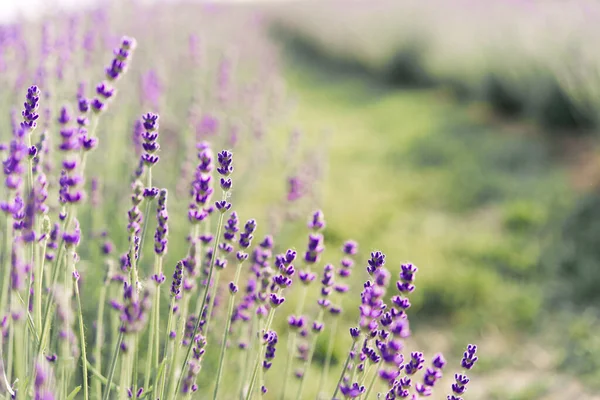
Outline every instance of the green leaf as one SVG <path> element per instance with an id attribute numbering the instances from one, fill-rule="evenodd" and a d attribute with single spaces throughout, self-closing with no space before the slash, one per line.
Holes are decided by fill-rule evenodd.
<path id="1" fill-rule="evenodd" d="M 82 387 L 83 386 L 78 386 L 67 396 L 66 400 L 73 400 L 77 394 L 78 394 Z"/>

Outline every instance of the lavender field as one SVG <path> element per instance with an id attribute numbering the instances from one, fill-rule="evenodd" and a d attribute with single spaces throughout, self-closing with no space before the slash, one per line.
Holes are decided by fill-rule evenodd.
<path id="1" fill-rule="evenodd" d="M 0 190 L 0 398 L 9 399 L 419 399 L 600 399 L 599 322 L 595 303 L 600 275 L 596 245 L 596 157 L 593 76 L 561 92 L 589 123 L 572 116 L 551 126 L 535 109 L 551 92 L 522 99 L 523 81 L 538 88 L 536 67 L 555 68 L 540 60 L 521 60 L 520 72 L 497 65 L 494 74 L 509 100 L 519 102 L 519 112 L 503 112 L 481 89 L 495 52 L 473 58 L 484 37 L 471 38 L 478 26 L 465 24 L 456 42 L 424 42 L 458 21 L 479 19 L 486 11 L 457 7 L 443 19 L 439 11 L 407 2 L 294 2 L 290 4 L 106 1 L 84 8 L 13 19 L 0 25 L 0 152 L 5 180 Z M 501 26 L 517 12 L 507 6 L 495 14 L 494 27 Z M 546 48 L 534 39 L 544 30 L 533 25 L 530 47 Z"/>

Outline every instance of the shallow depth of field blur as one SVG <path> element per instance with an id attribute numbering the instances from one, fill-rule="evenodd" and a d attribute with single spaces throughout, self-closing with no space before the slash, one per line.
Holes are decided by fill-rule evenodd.
<path id="1" fill-rule="evenodd" d="M 60 106 L 67 104 L 75 111 L 80 83 L 91 96 L 122 35 L 134 36 L 138 45 L 129 69 L 98 126 L 99 147 L 90 155 L 86 175 L 88 198 L 78 212 L 83 237 L 79 246 L 82 302 L 89 346 L 93 346 L 99 292 L 106 272 L 100 246 L 107 237 L 115 244 L 115 260 L 128 249 L 127 224 L 132 176 L 140 159 L 134 145 L 134 123 L 148 111 L 160 114 L 160 161 L 153 169 L 154 186 L 169 189 L 169 246 L 164 265 L 167 291 L 175 263 L 187 253 L 189 186 L 197 162 L 195 143 L 207 139 L 214 151 L 230 149 L 234 155 L 232 202 L 242 224 L 251 217 L 259 223 L 254 243 L 273 233 L 277 252 L 293 247 L 301 256 L 306 249 L 307 219 L 318 208 L 326 215 L 325 250 L 320 265 L 339 262 L 341 245 L 350 238 L 359 242 L 359 252 L 344 305 L 327 386 L 333 389 L 351 342 L 346 329 L 356 323 L 369 252 L 380 249 L 395 282 L 401 263 L 411 262 L 419 267 L 408 313 L 412 332 L 406 349 L 423 351 L 428 361 L 439 350 L 449 359 L 445 375 L 432 398 L 445 399 L 466 343 L 477 343 L 479 359 L 464 399 L 600 399 L 600 146 L 600 55 L 598 51 L 600 6 L 592 1 L 505 1 L 443 0 L 434 3 L 420 0 L 284 1 L 280 2 L 115 1 L 66 10 L 49 7 L 48 14 L 7 17 L 0 27 L 0 142 L 10 142 L 12 108 L 20 112 L 27 88 L 34 83 L 42 89 L 38 134 L 46 128 L 51 148 L 59 143 L 56 120 Z M 195 398 L 211 398 L 219 348 L 208 348 Z M 278 398 L 286 355 L 285 341 L 280 341 L 273 367 L 265 376 L 270 390 L 264 399 Z M 328 323 L 318 340 L 310 373 L 316 382 L 325 361 Z M 286 331 L 285 318 L 298 303 L 300 292 L 291 291 L 273 328 Z M 155 215 L 151 214 L 144 259 L 150 272 Z M 225 367 L 224 381 L 235 379 L 236 364 Z M 304 398 L 316 398 L 317 386 L 308 382 Z M 54 170 L 49 203 L 55 205 L 56 175 Z M 299 184 L 299 192 L 290 197 L 290 179 Z M 219 306 L 224 308 L 229 295 L 224 285 Z M 233 267 L 228 267 L 222 281 L 233 279 Z M 316 309 L 317 290 L 306 302 Z M 3 266 L 10 253 L 2 248 Z"/>

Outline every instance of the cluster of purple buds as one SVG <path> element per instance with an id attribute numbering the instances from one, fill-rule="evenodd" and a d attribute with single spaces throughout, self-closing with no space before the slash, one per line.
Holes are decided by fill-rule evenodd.
<path id="1" fill-rule="evenodd" d="M 356 242 L 352 240 L 348 240 L 343 244 L 342 249 L 344 256 L 341 261 L 341 268 L 338 269 L 337 273 L 340 278 L 348 278 L 351 274 L 352 269 L 354 265 L 354 259 L 358 251 L 358 246 Z"/>
<path id="2" fill-rule="evenodd" d="M 432 366 L 427 368 L 425 371 L 422 383 L 417 383 L 415 386 L 415 390 L 420 396 L 425 397 L 430 396 L 432 393 L 433 387 L 438 380 L 442 378 L 442 370 L 446 363 L 446 362 L 441 354 L 437 354 L 433 359 Z"/>
<path id="3" fill-rule="evenodd" d="M 196 169 L 194 179 L 191 186 L 191 191 L 192 201 L 189 207 L 188 218 L 191 223 L 197 223 L 202 221 L 207 218 L 212 209 L 209 205 L 213 192 L 212 182 L 213 154 L 207 142 L 202 142 L 197 145 L 199 151 L 198 154 L 199 163 Z"/>
<path id="4" fill-rule="evenodd" d="M 367 273 L 368 272 L 372 277 L 378 269 L 382 268 L 385 264 L 385 254 L 379 251 L 375 251 L 371 253 L 371 257 L 368 261 Z"/>
<path id="5" fill-rule="evenodd" d="M 389 275 L 386 269 L 382 268 L 376 271 L 375 281 L 370 281 L 365 282 L 361 296 L 361 306 L 359 306 L 360 314 L 359 326 L 363 332 L 367 333 L 372 337 L 376 335 L 379 325 L 379 320 L 383 315 L 387 307 L 383 299 L 386 291 Z"/>
<path id="6" fill-rule="evenodd" d="M 159 117 L 157 114 L 149 113 L 142 116 L 143 122 L 143 126 L 145 130 L 142 134 L 143 143 L 142 146 L 145 152 L 141 156 L 141 160 L 149 169 L 159 161 L 159 156 L 154 153 L 158 152 L 160 147 L 157 141 L 158 135 L 158 129 L 159 125 L 158 121 Z"/>
<path id="7" fill-rule="evenodd" d="M 50 231 L 49 237 L 47 245 L 46 260 L 50 261 L 54 260 L 55 256 L 55 252 L 58 247 L 58 242 L 60 234 L 60 227 L 58 223 L 54 223 Z"/>
<path id="8" fill-rule="evenodd" d="M 20 125 L 21 129 L 26 132 L 32 132 L 36 127 L 36 122 L 39 117 L 37 113 L 39 106 L 40 91 L 37 86 L 33 85 L 34 86 L 29 87 L 27 92 L 26 99 L 24 103 L 24 109 L 21 114 L 23 118 L 23 120 Z"/>
<path id="9" fill-rule="evenodd" d="M 447 396 L 447 400 L 463 400 L 459 396 L 465 393 L 466 389 L 466 386 L 470 380 L 467 375 L 463 373 L 464 374 L 455 374 L 454 377 L 455 382 L 451 386 L 453 394 Z M 477 362 L 478 358 L 476 355 L 477 350 L 477 346 L 472 344 L 468 344 L 466 351 L 463 353 L 463 357 L 461 361 L 461 365 L 463 369 L 467 371 L 473 368 L 474 364 Z"/>
<path id="10" fill-rule="evenodd" d="M 270 330 L 263 335 L 263 341 L 266 346 L 265 354 L 265 358 L 262 365 L 263 369 L 265 372 L 271 368 L 273 360 L 275 357 L 276 347 L 278 340 L 278 336 L 276 332 L 272 330 Z M 267 393 L 267 388 L 263 385 L 261 388 L 261 393 L 263 394 Z"/>
<path id="11" fill-rule="evenodd" d="M 226 150 L 224 150 L 218 153 L 217 158 L 218 164 L 217 171 L 221 176 L 220 181 L 220 185 L 223 191 L 229 191 L 232 186 L 232 182 L 229 177 L 233 171 L 232 160 L 232 153 Z"/>
<path id="12" fill-rule="evenodd" d="M 330 264 L 325 264 L 323 271 L 323 276 L 321 280 L 322 287 L 321 288 L 320 297 L 317 301 L 318 305 L 324 309 L 328 309 L 331 305 L 331 301 L 329 299 L 329 297 L 332 292 L 332 288 L 334 284 L 334 267 Z"/>
<path id="13" fill-rule="evenodd" d="M 354 384 L 346 385 L 348 384 L 343 384 L 340 386 L 340 390 L 345 399 L 352 399 L 357 398 L 364 394 L 366 390 L 365 386 L 361 385 L 358 384 L 360 383 L 352 383 Z"/>
<path id="14" fill-rule="evenodd" d="M 417 271 L 417 267 L 412 264 L 408 263 L 409 264 L 402 264 L 401 266 L 400 279 L 397 283 L 397 289 L 403 294 L 413 293 L 415 287 L 413 283 L 414 279 L 414 276 Z"/>
<path id="15" fill-rule="evenodd" d="M 183 277 L 183 261 L 179 261 L 176 265 L 172 278 L 171 291 L 171 295 L 176 298 L 180 297 Z"/>
<path id="16" fill-rule="evenodd" d="M 63 240 L 65 244 L 66 248 L 72 248 L 78 246 L 81 239 L 81 233 L 80 226 L 78 221 L 75 217 L 73 221 L 74 223 L 74 227 L 72 232 L 67 231 L 63 232 Z"/>
<path id="17" fill-rule="evenodd" d="M 17 190 L 21 188 L 22 182 L 22 175 L 24 171 L 23 161 L 28 156 L 29 152 L 27 147 L 23 141 L 23 137 L 15 136 L 10 144 L 7 159 L 3 161 L 3 170 L 6 177 L 5 182 L 6 187 L 11 190 Z"/>
<path id="18" fill-rule="evenodd" d="M 90 104 L 89 100 L 85 97 L 84 92 L 84 85 L 82 82 L 79 86 L 79 90 L 77 96 L 77 100 L 79 115 L 77 119 L 77 124 L 81 129 L 89 125 L 89 119 L 86 117 L 90 109 Z"/>
<path id="19" fill-rule="evenodd" d="M 68 171 L 63 168 L 59 181 L 59 199 L 61 204 L 78 204 L 85 198 L 85 194 L 81 187 L 83 183 L 83 177 L 79 174 L 73 171 Z M 63 163 L 64 166 L 70 166 L 75 165 L 65 160 Z"/>
<path id="20" fill-rule="evenodd" d="M 249 248 L 257 225 L 255 219 L 249 219 L 244 226 L 244 230 L 240 234 L 239 240 L 238 244 L 241 249 L 247 249 Z"/>
<path id="21" fill-rule="evenodd" d="M 58 119 L 57 120 L 60 126 L 60 130 L 61 142 L 58 149 L 68 154 L 70 152 L 75 151 L 80 149 L 81 142 L 79 133 L 79 129 L 69 127 L 69 123 L 71 120 L 70 112 L 67 106 L 63 106 L 60 110 Z M 64 168 L 68 169 L 67 167 Z"/>
<path id="22" fill-rule="evenodd" d="M 235 237 L 239 230 L 239 223 L 237 214 L 234 210 L 230 215 L 224 226 L 223 241 L 219 245 L 219 250 L 225 255 L 232 253 L 234 250 L 233 244 L 235 241 Z M 226 257 L 219 263 L 225 266 L 226 262 Z"/>
<path id="23" fill-rule="evenodd" d="M 259 318 L 266 316 L 268 312 L 267 300 L 281 303 L 284 301 L 278 296 L 275 298 L 271 299 L 270 293 L 273 283 L 272 278 L 274 271 L 270 264 L 270 260 L 272 256 L 272 250 L 274 246 L 273 238 L 268 234 L 259 245 L 252 253 L 252 263 L 251 270 L 256 276 L 258 284 L 260 285 L 256 294 L 256 313 Z"/>
<path id="24" fill-rule="evenodd" d="M 122 304 L 116 301 L 111 301 L 111 306 L 115 309 L 121 312 L 120 318 L 122 323 L 122 332 L 127 334 L 132 333 L 137 333 L 141 332 L 146 324 L 148 317 L 148 313 L 151 307 L 150 293 L 148 290 L 144 290 L 141 296 L 136 296 L 134 286 L 126 282 L 124 283 L 123 298 L 124 300 Z"/>
<path id="25" fill-rule="evenodd" d="M 323 214 L 320 210 L 316 210 L 311 217 L 307 226 L 314 232 L 309 234 L 307 250 L 304 257 L 305 263 L 309 265 L 317 263 L 320 255 L 324 250 L 324 238 L 322 234 L 317 232 L 322 230 L 325 226 L 325 222 Z"/>
<path id="26" fill-rule="evenodd" d="M 118 79 L 127 69 L 129 61 L 136 46 L 136 42 L 135 39 L 127 37 L 122 37 L 120 47 L 114 50 L 114 57 L 109 67 L 105 69 L 107 81 L 101 82 L 97 85 L 96 90 L 97 95 L 91 102 L 91 108 L 96 113 L 100 113 L 105 109 L 106 103 L 109 99 L 113 97 L 116 91 L 111 85 L 111 83 Z"/>
<path id="27" fill-rule="evenodd" d="M 194 339 L 194 344 L 192 350 L 192 358 L 188 364 L 188 371 L 186 376 L 183 381 L 182 388 L 182 393 L 192 393 L 197 391 L 198 387 L 195 382 L 196 378 L 200 371 L 202 362 L 202 358 L 205 352 L 206 340 L 203 336 L 199 335 Z"/>
<path id="28" fill-rule="evenodd" d="M 162 256 L 166 253 L 168 240 L 167 241 L 168 229 L 168 225 L 167 198 L 167 190 L 162 188 L 159 192 L 157 206 L 157 226 L 156 231 L 154 237 L 155 241 L 154 250 L 157 255 Z"/>
<path id="29" fill-rule="evenodd" d="M 138 206 L 141 204 L 144 198 L 143 196 L 144 190 L 143 184 L 139 181 L 136 181 L 132 186 L 132 197 L 131 195 L 132 208 L 128 212 L 128 231 L 136 236 L 138 236 L 140 232 L 142 219 L 143 217 L 142 213 Z"/>

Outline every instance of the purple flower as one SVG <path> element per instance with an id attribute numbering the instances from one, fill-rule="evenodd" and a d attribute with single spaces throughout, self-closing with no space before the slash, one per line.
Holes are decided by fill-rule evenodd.
<path id="1" fill-rule="evenodd" d="M 256 229 L 257 225 L 255 219 L 250 219 L 245 223 L 244 230 L 240 233 L 239 244 L 241 248 L 246 249 L 249 247 L 253 238 L 253 234 Z"/>
<path id="2" fill-rule="evenodd" d="M 316 232 L 321 230 L 325 228 L 326 224 L 325 222 L 324 215 L 321 210 L 316 210 L 313 214 L 309 220 L 308 225 L 309 229 L 310 229 Z"/>
<path id="3" fill-rule="evenodd" d="M 142 135 L 142 139 L 144 140 L 142 147 L 145 152 L 141 156 L 141 160 L 147 167 L 151 167 L 158 162 L 159 158 L 156 154 L 160 148 L 160 146 L 157 141 L 158 135 L 158 123 L 159 115 L 152 113 L 148 113 L 142 116 L 143 124 L 145 131 Z"/>
<path id="4" fill-rule="evenodd" d="M 37 113 L 39 106 L 39 102 L 40 92 L 37 86 L 33 85 L 34 86 L 29 87 L 27 92 L 26 99 L 24 105 L 24 109 L 21 114 L 23 118 L 23 122 L 21 122 L 21 127 L 24 131 L 29 132 L 36 128 L 36 120 L 40 117 Z"/>
<path id="5" fill-rule="evenodd" d="M 352 385 L 341 384 L 340 386 L 340 390 L 342 394 L 345 398 L 356 398 L 362 395 L 366 390 L 367 389 L 363 386 L 362 386 L 357 383 L 353 383 Z"/>
<path id="6" fill-rule="evenodd" d="M 182 283 L 183 277 L 183 261 L 179 261 L 176 265 L 175 270 L 172 277 L 171 292 L 171 296 L 176 297 L 180 294 L 181 290 Z"/>
<path id="7" fill-rule="evenodd" d="M 166 201 L 167 203 L 167 194 L 168 194 L 166 189 L 161 189 L 158 194 L 159 194 L 157 205 L 157 224 L 156 231 L 154 236 L 155 240 L 154 248 L 156 255 L 162 256 L 166 253 L 168 240 L 167 238 L 168 232 L 168 215 Z"/>
<path id="8" fill-rule="evenodd" d="M 419 370 L 423 368 L 423 364 L 425 360 L 424 361 L 423 353 L 419 352 L 412 352 L 411 355 L 411 360 L 405 366 L 405 371 L 407 375 L 413 375 Z"/>
<path id="9" fill-rule="evenodd" d="M 385 254 L 379 251 L 376 251 L 371 253 L 371 257 L 369 261 L 368 262 L 367 272 L 371 275 L 373 275 L 377 269 L 382 268 L 385 263 Z"/>
<path id="10" fill-rule="evenodd" d="M 470 370 L 478 359 L 479 358 L 475 355 L 477 350 L 477 346 L 472 344 L 469 344 L 466 351 L 464 352 L 463 357 L 461 363 L 462 367 L 467 370 Z"/>
<path id="11" fill-rule="evenodd" d="M 232 153 L 226 150 L 224 150 L 218 153 L 217 158 L 218 163 L 217 172 L 224 177 L 228 177 L 233 171 L 232 160 Z M 224 191 L 227 191 L 229 189 L 223 188 Z"/>

